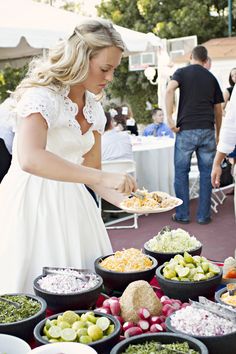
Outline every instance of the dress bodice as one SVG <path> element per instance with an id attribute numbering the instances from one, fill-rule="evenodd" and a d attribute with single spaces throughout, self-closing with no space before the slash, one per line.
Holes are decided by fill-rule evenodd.
<path id="1" fill-rule="evenodd" d="M 27 90 L 17 105 L 16 110 L 18 119 L 23 119 L 33 113 L 39 112 L 47 122 L 48 128 L 46 150 L 54 153 L 63 158 L 75 163 L 81 164 L 83 160 L 83 156 L 91 149 L 94 143 L 93 129 L 103 134 L 106 118 L 104 112 L 100 103 L 95 100 L 95 96 L 91 92 L 86 92 L 85 103 L 83 110 L 84 116 L 91 126 L 85 134 L 82 133 L 79 123 L 75 118 L 78 112 L 78 106 L 68 98 L 69 89 L 67 88 L 56 92 L 51 89 L 42 87 L 35 87 Z M 17 127 L 16 129 L 16 138 L 17 136 Z"/>

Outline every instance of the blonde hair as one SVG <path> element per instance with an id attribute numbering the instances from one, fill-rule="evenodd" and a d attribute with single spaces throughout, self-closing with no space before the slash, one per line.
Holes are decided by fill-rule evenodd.
<path id="1" fill-rule="evenodd" d="M 34 59 L 30 64 L 27 76 L 22 81 L 16 90 L 16 98 L 21 95 L 26 88 L 37 86 L 50 86 L 53 90 L 58 90 L 64 86 L 69 85 L 74 85 L 82 83 L 87 78 L 89 69 L 89 61 L 101 50 L 108 47 L 114 46 L 124 51 L 125 47 L 120 35 L 115 29 L 110 21 L 102 20 L 93 20 L 91 19 L 76 26 L 73 33 L 68 40 L 64 40 L 58 43 L 53 49 L 49 50 L 47 58 Z"/>

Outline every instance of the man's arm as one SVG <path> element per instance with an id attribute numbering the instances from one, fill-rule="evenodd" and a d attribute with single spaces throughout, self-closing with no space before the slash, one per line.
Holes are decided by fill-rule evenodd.
<path id="1" fill-rule="evenodd" d="M 174 105 L 175 90 L 177 89 L 179 85 L 177 81 L 173 80 L 171 80 L 168 84 L 166 92 L 165 101 L 166 108 L 167 120 L 169 126 L 172 131 L 176 133 L 179 131 L 179 128 L 177 128 L 175 123 L 172 117 Z"/>
<path id="2" fill-rule="evenodd" d="M 222 108 L 221 103 L 217 103 L 219 104 L 215 104 L 214 107 L 215 122 L 216 132 L 216 141 L 218 144 L 219 139 L 219 135 L 222 121 Z"/>

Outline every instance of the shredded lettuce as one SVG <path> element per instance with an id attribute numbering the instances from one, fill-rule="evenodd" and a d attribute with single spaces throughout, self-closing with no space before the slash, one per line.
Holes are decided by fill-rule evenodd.
<path id="1" fill-rule="evenodd" d="M 147 242 L 147 245 L 150 250 L 156 252 L 168 253 L 172 253 L 188 251 L 195 249 L 201 246 L 201 242 L 197 240 L 195 236 L 190 236 L 190 234 L 186 231 L 180 228 L 179 228 L 175 230 L 168 230 L 161 233 L 160 232 L 155 236 Z"/>

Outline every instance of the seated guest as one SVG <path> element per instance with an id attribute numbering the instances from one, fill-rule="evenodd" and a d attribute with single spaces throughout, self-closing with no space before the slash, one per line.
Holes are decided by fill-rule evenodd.
<path id="1" fill-rule="evenodd" d="M 154 137 L 169 136 L 170 138 L 174 138 L 174 135 L 170 128 L 163 122 L 164 120 L 164 116 L 163 111 L 161 108 L 157 108 L 152 111 L 152 115 L 153 123 L 148 125 L 144 130 L 143 132 L 143 136 L 156 136 Z"/>
<path id="2" fill-rule="evenodd" d="M 126 114 L 126 129 L 132 134 L 138 136 L 138 129 L 137 124 L 134 118 L 133 117 L 133 113 L 130 106 L 127 105 L 122 107 L 122 112 L 125 116 Z"/>
<path id="3" fill-rule="evenodd" d="M 13 104 L 14 102 L 12 98 L 7 98 L 0 106 L 0 182 L 1 182 L 6 173 L 7 173 L 11 163 L 12 157 L 12 147 L 14 135 L 10 122 L 11 116 L 12 115 L 11 111 L 13 108 Z M 8 124 L 5 123 L 8 122 Z"/>
<path id="4" fill-rule="evenodd" d="M 12 155 L 12 143 L 14 134 L 11 129 L 5 128 L 7 127 L 1 127 L 0 125 L 0 182 L 1 182 L 6 173 L 7 173 L 11 163 Z"/>
<path id="5" fill-rule="evenodd" d="M 129 159 L 133 160 L 133 155 L 131 142 L 129 134 L 125 131 L 116 131 L 115 126 L 113 119 L 111 117 L 110 113 L 105 113 L 107 120 L 105 127 L 105 131 L 102 137 L 102 161 L 112 160 L 125 159 Z"/>
<path id="6" fill-rule="evenodd" d="M 117 113 L 114 117 L 113 115 L 113 122 L 115 130 L 120 131 L 126 131 L 127 129 L 126 123 L 127 117 L 127 116 L 122 113 L 122 107 L 115 108 Z"/>

